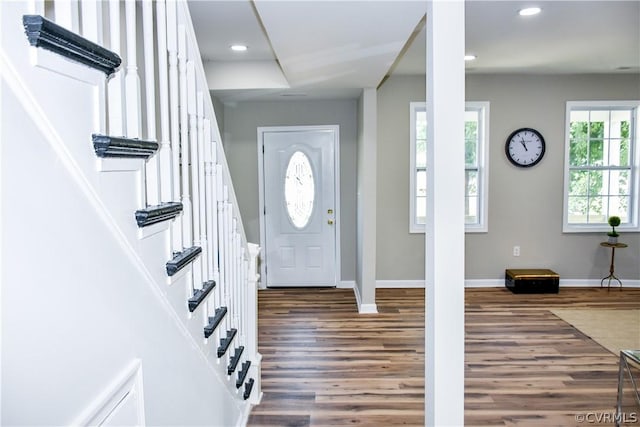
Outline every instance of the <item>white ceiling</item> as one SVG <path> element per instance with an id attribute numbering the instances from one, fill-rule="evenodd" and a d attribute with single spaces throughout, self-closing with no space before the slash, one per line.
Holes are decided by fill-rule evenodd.
<path id="1" fill-rule="evenodd" d="M 225 102 L 253 99 L 303 99 L 357 97 L 362 87 L 377 87 L 390 70 L 395 74 L 425 74 L 426 37 L 422 24 L 427 1 L 407 0 L 228 0 L 191 0 L 189 4 L 200 49 L 213 93 Z M 472 0 L 466 2 L 466 52 L 477 55 L 477 60 L 467 63 L 467 73 L 640 73 L 640 0 L 612 1 L 496 1 Z M 530 5 L 541 6 L 542 14 L 530 17 L 518 17 L 517 10 Z M 236 43 L 246 44 L 249 48 L 245 53 L 232 52 L 228 46 Z"/>

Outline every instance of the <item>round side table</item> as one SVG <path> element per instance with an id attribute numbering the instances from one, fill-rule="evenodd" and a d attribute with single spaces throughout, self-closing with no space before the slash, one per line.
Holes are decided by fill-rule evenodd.
<path id="1" fill-rule="evenodd" d="M 603 287 L 604 281 L 608 279 L 608 289 L 610 288 L 610 284 L 612 279 L 616 280 L 620 285 L 620 289 L 622 289 L 622 283 L 620 279 L 614 275 L 614 263 L 615 251 L 617 247 L 619 249 L 628 247 L 628 245 L 624 243 L 617 243 L 613 244 L 608 242 L 600 242 L 600 246 L 611 248 L 612 252 L 611 253 L 611 259 L 609 271 L 609 275 L 605 277 L 601 280 L 601 287 Z"/>

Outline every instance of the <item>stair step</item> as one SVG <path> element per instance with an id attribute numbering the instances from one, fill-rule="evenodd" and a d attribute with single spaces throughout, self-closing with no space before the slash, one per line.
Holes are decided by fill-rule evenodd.
<path id="1" fill-rule="evenodd" d="M 182 203 L 178 202 L 168 202 L 153 206 L 148 206 L 147 208 L 138 210 L 135 213 L 135 217 L 139 228 L 140 227 L 145 227 L 160 222 L 173 219 L 182 211 L 183 207 Z"/>
<path id="2" fill-rule="evenodd" d="M 203 283 L 202 289 L 195 289 L 192 297 L 188 301 L 188 308 L 190 312 L 193 312 L 213 289 L 214 289 L 216 285 L 215 281 L 211 280 Z"/>
<path id="3" fill-rule="evenodd" d="M 141 158 L 146 159 L 155 154 L 159 146 L 158 142 L 131 138 L 119 137 L 97 134 L 93 134 L 92 139 L 96 156 L 103 158 Z"/>
<path id="4" fill-rule="evenodd" d="M 172 276 L 182 269 L 192 261 L 202 252 L 202 248 L 198 246 L 192 246 L 194 247 L 187 248 L 180 252 L 175 252 L 173 259 L 166 263 L 166 271 L 168 276 Z"/>
<path id="5" fill-rule="evenodd" d="M 244 382 L 248 373 L 249 369 L 251 365 L 251 361 L 246 361 L 242 364 L 242 368 L 239 372 L 238 377 L 236 381 L 236 388 L 240 388 Z"/>
<path id="6" fill-rule="evenodd" d="M 220 339 L 220 345 L 217 350 L 217 353 L 219 359 L 221 357 L 225 354 L 229 347 L 233 339 L 236 335 L 237 333 L 237 329 L 231 329 L 227 331 L 227 337 L 225 338 Z"/>
<path id="7" fill-rule="evenodd" d="M 236 348 L 234 354 L 231 359 L 230 363 L 227 369 L 227 374 L 230 375 L 235 371 L 240 360 L 242 354 L 244 350 L 244 346 L 241 346 Z"/>
<path id="8" fill-rule="evenodd" d="M 250 396 L 254 383 L 254 379 L 252 378 L 245 383 L 245 390 L 243 396 L 244 400 L 247 400 Z"/>
<path id="9" fill-rule="evenodd" d="M 219 307 L 215 312 L 215 316 L 207 318 L 209 322 L 204 328 L 204 334 L 205 338 L 209 338 L 218 326 L 219 324 L 225 316 L 227 312 L 227 307 Z"/>
<path id="10" fill-rule="evenodd" d="M 115 53 L 47 19 L 40 15 L 23 15 L 23 22 L 26 35 L 31 46 L 43 48 L 67 58 L 103 72 L 108 76 L 115 72 L 122 62 L 121 58 Z"/>

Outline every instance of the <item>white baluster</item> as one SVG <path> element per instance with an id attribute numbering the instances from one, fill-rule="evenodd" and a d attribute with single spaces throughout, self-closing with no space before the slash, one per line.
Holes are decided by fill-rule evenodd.
<path id="1" fill-rule="evenodd" d="M 180 174 L 177 176 L 182 176 L 182 198 L 183 210 L 182 233 L 182 243 L 184 247 L 191 247 L 193 240 L 191 218 L 192 220 L 189 181 L 189 138 L 188 115 L 187 76 L 187 61 L 186 57 L 187 53 L 185 28 L 179 24 L 178 29 L 178 58 L 180 89 L 180 150 L 182 163 Z"/>
<path id="2" fill-rule="evenodd" d="M 212 140 L 211 147 L 212 175 L 211 196 L 213 205 L 212 206 L 211 212 L 216 214 L 214 215 L 210 238 L 211 244 L 211 251 L 213 267 L 213 276 L 214 280 L 219 281 L 220 277 L 219 270 L 219 240 L 218 235 L 219 231 L 218 224 L 218 210 L 217 208 L 220 195 L 220 192 L 218 191 L 221 174 L 221 166 L 217 164 L 217 157 L 216 153 L 217 147 L 217 143 Z"/>
<path id="3" fill-rule="evenodd" d="M 235 217 L 233 220 L 234 226 L 233 240 L 234 254 L 234 280 L 233 297 L 236 301 L 235 305 L 236 309 L 236 313 L 235 322 L 237 326 L 239 331 L 241 330 L 241 323 L 240 318 L 242 314 L 241 307 L 241 296 L 240 263 L 240 255 L 239 234 L 237 230 L 238 222 Z"/>
<path id="4" fill-rule="evenodd" d="M 102 2 L 94 0 L 81 0 L 81 21 L 82 35 L 89 40 L 100 45 L 103 45 L 103 37 Z"/>
<path id="5" fill-rule="evenodd" d="M 227 186 L 225 193 L 225 205 L 226 225 L 227 229 L 226 236 L 226 251 L 227 249 L 226 266 L 227 276 L 226 299 L 231 309 L 229 320 L 230 328 L 234 327 L 236 312 L 233 297 L 233 257 L 232 234 L 232 206 L 229 200 L 229 191 Z"/>
<path id="6" fill-rule="evenodd" d="M 223 306 L 226 302 L 224 299 L 224 294 L 223 289 L 226 285 L 224 281 L 224 239 L 224 213 L 223 190 L 223 186 L 221 177 L 222 171 L 222 166 L 216 163 L 216 178 L 215 180 L 216 190 L 217 227 L 217 237 L 216 242 L 217 246 L 216 257 L 213 262 L 218 264 L 218 280 L 217 295 Z"/>
<path id="7" fill-rule="evenodd" d="M 126 43 L 127 58 L 125 82 L 126 110 L 126 126 L 127 136 L 131 138 L 140 138 L 141 134 L 141 117 L 140 110 L 141 106 L 140 83 L 137 64 L 136 9 L 136 4 L 135 0 L 125 0 Z"/>
<path id="8" fill-rule="evenodd" d="M 155 89 L 156 85 L 155 74 L 155 64 L 154 35 L 155 31 L 153 19 L 153 5 L 151 0 L 142 0 L 142 7 L 143 34 L 144 66 L 145 96 L 146 116 L 146 139 L 155 141 L 157 139 L 156 132 L 156 104 Z M 146 190 L 147 198 L 146 203 L 149 205 L 156 205 L 160 202 L 159 187 L 159 177 L 158 160 L 159 156 L 157 153 L 147 161 L 146 168 Z"/>
<path id="9" fill-rule="evenodd" d="M 45 0 L 28 0 L 27 9 L 29 14 L 38 15 L 40 15 L 46 17 L 46 13 Z"/>
<path id="10" fill-rule="evenodd" d="M 167 45 L 169 68 L 169 86 L 171 137 L 171 150 L 172 160 L 171 164 L 172 186 L 172 201 L 182 200 L 181 193 L 180 168 L 180 92 L 178 51 L 177 18 L 176 4 L 175 0 L 166 0 L 166 7 L 167 33 Z M 185 214 L 183 205 L 183 214 L 175 220 L 172 229 L 172 245 L 173 251 L 180 251 L 183 246 L 183 222 L 185 222 L 186 212 Z"/>
<path id="11" fill-rule="evenodd" d="M 123 97 L 123 84 L 122 71 L 117 71 L 108 81 L 108 131 L 111 136 L 124 136 L 125 123 Z M 120 0 L 109 0 L 109 28 L 110 42 L 109 46 L 110 50 L 119 55 L 121 54 L 121 40 L 120 35 L 121 31 L 120 12 Z"/>
<path id="12" fill-rule="evenodd" d="M 207 277 L 217 282 L 214 272 L 213 260 L 217 256 L 213 249 L 214 245 L 213 239 L 214 233 L 214 219 L 217 214 L 217 210 L 214 210 L 215 203 L 214 172 L 214 165 L 212 161 L 212 154 L 213 142 L 211 142 L 211 134 L 210 121 L 205 118 L 203 123 L 204 131 L 205 179 L 205 191 L 203 191 L 205 198 L 205 208 L 207 251 L 208 255 L 206 259 Z"/>
<path id="13" fill-rule="evenodd" d="M 186 65 L 187 67 L 187 109 L 189 128 L 189 143 L 190 151 L 184 151 L 186 157 L 190 156 L 191 161 L 190 168 L 186 170 L 189 176 L 187 178 L 191 185 L 192 220 L 193 244 L 201 247 L 200 235 L 199 184 L 198 176 L 199 172 L 198 134 L 197 121 L 197 96 L 194 64 L 192 60 L 188 60 Z M 199 287 L 202 282 L 202 272 L 201 267 L 203 255 L 202 254 L 193 262 L 193 269 L 194 281 Z"/>
<path id="14" fill-rule="evenodd" d="M 258 353 L 257 344 L 257 277 L 256 273 L 257 269 L 257 263 L 260 250 L 259 245 L 248 243 L 249 252 L 248 291 L 247 314 L 250 324 L 247 330 L 247 351 L 248 357 L 254 359 Z"/>
<path id="15" fill-rule="evenodd" d="M 229 310 L 226 318 L 225 329 L 229 329 L 231 323 L 231 319 L 233 315 L 233 308 L 230 300 L 229 289 L 231 285 L 230 282 L 230 247 L 229 242 L 230 226 L 229 219 L 228 193 L 228 189 L 226 185 L 223 188 L 223 243 L 221 248 L 222 250 L 224 261 L 224 279 L 223 298 Z"/>
<path id="16" fill-rule="evenodd" d="M 178 200 L 178 195 L 173 199 L 172 194 L 171 153 L 170 144 L 170 126 L 169 103 L 168 77 L 166 11 L 164 0 L 156 0 L 157 35 L 158 69 L 158 85 L 160 117 L 160 143 L 158 159 L 158 167 L 160 175 L 160 200 L 166 202 L 174 200 Z"/>
<path id="17" fill-rule="evenodd" d="M 233 216 L 232 209 L 230 209 L 230 222 L 231 226 L 230 241 L 231 261 L 230 296 L 231 303 L 234 308 L 232 321 L 234 325 L 238 324 L 237 318 L 238 314 L 237 287 L 237 262 L 236 239 L 235 240 L 236 232 L 236 220 Z"/>
<path id="18" fill-rule="evenodd" d="M 204 152 L 205 134 L 204 111 L 204 97 L 203 92 L 199 91 L 196 99 L 197 103 L 198 137 L 198 151 L 199 155 L 198 168 L 198 174 L 197 178 L 199 183 L 199 191 L 198 195 L 199 201 L 199 212 L 198 212 L 200 228 L 200 243 L 203 251 L 201 267 L 202 271 L 202 277 L 212 278 L 208 274 L 207 264 L 210 256 L 207 240 L 206 205 L 205 190 L 205 160 Z"/>
<path id="19" fill-rule="evenodd" d="M 240 269 L 241 273 L 241 321 L 242 333 L 241 338 L 242 344 L 246 347 L 248 327 L 247 316 L 247 275 L 248 263 L 246 259 L 246 250 L 244 246 L 242 246 L 241 251 L 241 265 Z"/>
<path id="20" fill-rule="evenodd" d="M 79 33 L 79 6 L 77 0 L 59 0 L 54 2 L 55 23 L 75 33 Z"/>
<path id="21" fill-rule="evenodd" d="M 103 2 L 94 0 L 81 0 L 79 5 L 80 19 L 79 26 L 82 36 L 96 44 L 103 45 Z M 106 81 L 100 89 L 101 94 L 96 101 L 99 105 L 100 112 L 98 115 L 97 132 L 103 134 L 106 130 L 108 96 L 105 96 L 107 84 Z"/>

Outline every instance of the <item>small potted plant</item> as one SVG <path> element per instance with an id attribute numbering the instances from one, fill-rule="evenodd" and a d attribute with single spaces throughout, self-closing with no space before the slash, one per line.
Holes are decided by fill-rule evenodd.
<path id="1" fill-rule="evenodd" d="M 619 226 L 621 222 L 621 220 L 619 216 L 610 216 L 608 219 L 608 224 L 612 227 L 612 231 L 611 231 L 607 233 L 608 237 L 608 243 L 612 244 L 616 244 L 617 243 L 619 234 L 615 231 L 615 227 Z"/>

